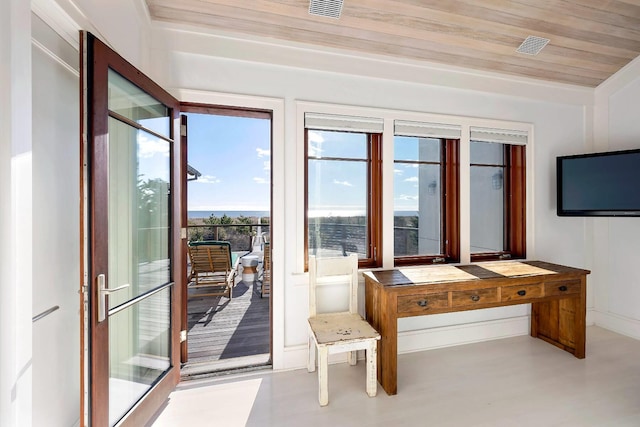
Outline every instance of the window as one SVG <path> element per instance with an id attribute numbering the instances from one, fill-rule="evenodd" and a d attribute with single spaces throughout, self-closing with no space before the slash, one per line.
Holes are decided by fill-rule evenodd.
<path id="1" fill-rule="evenodd" d="M 424 263 L 451 262 L 459 261 L 458 216 L 458 154 L 460 127 L 435 124 L 396 121 L 394 143 L 394 249 L 395 265 L 404 265 Z"/>
<path id="2" fill-rule="evenodd" d="M 525 150 L 528 137 L 528 132 L 466 126 L 469 132 L 469 154 L 468 167 L 470 184 L 462 195 L 460 191 L 460 148 L 463 125 L 458 124 L 395 120 L 382 111 L 380 119 L 304 112 L 305 161 L 305 190 L 304 252 L 305 266 L 309 255 L 332 255 L 358 253 L 360 268 L 382 266 L 382 235 L 394 240 L 384 242 L 385 251 L 393 252 L 394 266 L 460 262 L 463 251 L 473 261 L 524 258 L 526 249 L 525 228 L 526 198 Z M 460 233 L 460 198 L 470 210 L 470 228 L 462 239 Z M 382 212 L 390 212 L 393 206 L 393 223 L 385 221 L 394 230 L 383 230 Z M 382 140 L 384 124 L 393 124 L 392 140 Z M 382 161 L 387 162 L 384 169 L 389 175 L 382 176 Z M 383 159 L 383 144 L 385 154 L 393 157 Z M 384 129 L 385 136 L 392 133 Z M 466 243 L 462 251 L 461 241 Z"/>
<path id="3" fill-rule="evenodd" d="M 470 161 L 471 245 L 471 261 L 495 259 L 520 258 L 525 257 L 525 146 L 519 144 L 526 143 L 526 134 L 489 129 L 477 129 L 471 128 Z"/>
<path id="4" fill-rule="evenodd" d="M 438 255 L 443 252 L 442 235 L 442 188 L 443 180 L 442 141 L 438 139 L 396 136 L 394 142 L 394 253 L 396 257 L 427 255 Z"/>
<path id="5" fill-rule="evenodd" d="M 380 207 L 381 203 L 381 167 L 380 157 L 382 120 L 306 114 L 305 119 L 306 173 L 306 191 L 305 246 L 308 255 L 330 255 L 358 253 L 360 267 L 381 266 L 381 255 L 379 248 L 381 225 Z"/>

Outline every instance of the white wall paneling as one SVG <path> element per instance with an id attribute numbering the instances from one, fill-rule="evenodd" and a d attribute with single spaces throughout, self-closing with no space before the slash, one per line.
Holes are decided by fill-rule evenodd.
<path id="1" fill-rule="evenodd" d="M 21 0 L 7 0 L 0 3 L 0 130 L 0 221 L 0 316 L 0 416 L 0 426 L 31 425 L 32 401 L 32 208 L 31 67 L 31 16 L 29 3 Z"/>
<path id="2" fill-rule="evenodd" d="M 640 340 L 640 273 L 637 268 L 638 258 L 640 251 L 640 218 L 592 218 L 588 222 L 592 236 L 593 275 L 590 281 L 594 296 L 594 323 Z M 637 58 L 595 90 L 594 120 L 593 131 L 594 135 L 592 151 L 610 151 L 640 148 L 640 58 Z"/>
<path id="3" fill-rule="evenodd" d="M 33 324 L 33 425 L 72 426 L 79 420 L 80 394 L 80 380 L 79 293 L 80 261 L 79 206 L 79 161 L 78 122 L 79 118 L 78 91 L 79 84 L 78 63 L 78 52 L 37 17 L 33 14 L 33 107 L 32 111 L 33 129 L 33 264 L 33 313 L 37 314 L 53 306 L 60 306 L 59 310 Z"/>

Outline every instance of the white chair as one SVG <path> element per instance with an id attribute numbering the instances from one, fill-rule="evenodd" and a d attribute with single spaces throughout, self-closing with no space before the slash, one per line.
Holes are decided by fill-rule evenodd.
<path id="1" fill-rule="evenodd" d="M 355 365 L 357 361 L 357 350 L 366 350 L 366 391 L 371 398 L 377 394 L 377 342 L 380 338 L 380 334 L 366 321 L 358 314 L 357 307 L 358 267 L 358 259 L 356 253 L 348 256 L 320 258 L 309 256 L 309 280 L 310 284 L 309 295 L 309 350 L 308 371 L 313 372 L 316 368 L 316 349 L 318 362 L 319 402 L 321 406 L 326 406 L 328 402 L 328 356 L 335 353 L 348 352 L 348 361 L 350 365 Z M 316 293 L 317 289 L 320 285 L 343 283 L 349 283 L 349 312 L 317 314 Z"/>

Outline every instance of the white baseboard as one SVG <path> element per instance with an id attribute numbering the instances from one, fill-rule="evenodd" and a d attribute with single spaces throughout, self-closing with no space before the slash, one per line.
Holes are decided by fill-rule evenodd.
<path id="1" fill-rule="evenodd" d="M 283 361 L 282 365 L 284 370 L 297 369 L 302 368 L 307 366 L 307 360 L 308 354 L 307 345 L 297 345 L 295 346 L 289 346 L 284 348 L 283 355 Z"/>
<path id="2" fill-rule="evenodd" d="M 603 312 L 594 310 L 594 321 L 595 325 L 599 326 L 632 338 L 640 340 L 640 320 L 630 318 L 611 313 Z"/>
<path id="3" fill-rule="evenodd" d="M 400 332 L 398 338 L 398 350 L 400 354 L 465 344 L 529 334 L 529 316 L 519 316 L 510 318 L 450 326 L 411 331 Z M 308 354 L 306 345 L 286 346 L 283 353 L 283 370 L 306 368 Z M 329 363 L 341 363 L 346 362 L 346 353 L 342 354 L 330 355 Z"/>
<path id="4" fill-rule="evenodd" d="M 586 324 L 587 326 L 591 326 L 595 325 L 595 320 L 596 312 L 594 308 L 592 307 L 587 307 L 586 316 Z"/>
<path id="5" fill-rule="evenodd" d="M 413 331 L 401 332 L 398 337 L 398 353 L 400 354 L 479 342 L 529 334 L 529 316 L 519 316 L 510 318 L 434 328 Z"/>

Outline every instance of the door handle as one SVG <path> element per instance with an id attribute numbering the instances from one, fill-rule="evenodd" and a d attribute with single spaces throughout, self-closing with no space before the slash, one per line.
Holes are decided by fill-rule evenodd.
<path id="1" fill-rule="evenodd" d="M 125 289 L 131 285 L 127 284 L 114 288 L 110 289 L 106 288 L 106 278 L 105 274 L 100 274 L 97 276 L 98 294 L 98 322 L 103 322 L 106 318 L 107 309 L 106 304 L 106 296 L 111 293 Z"/>

